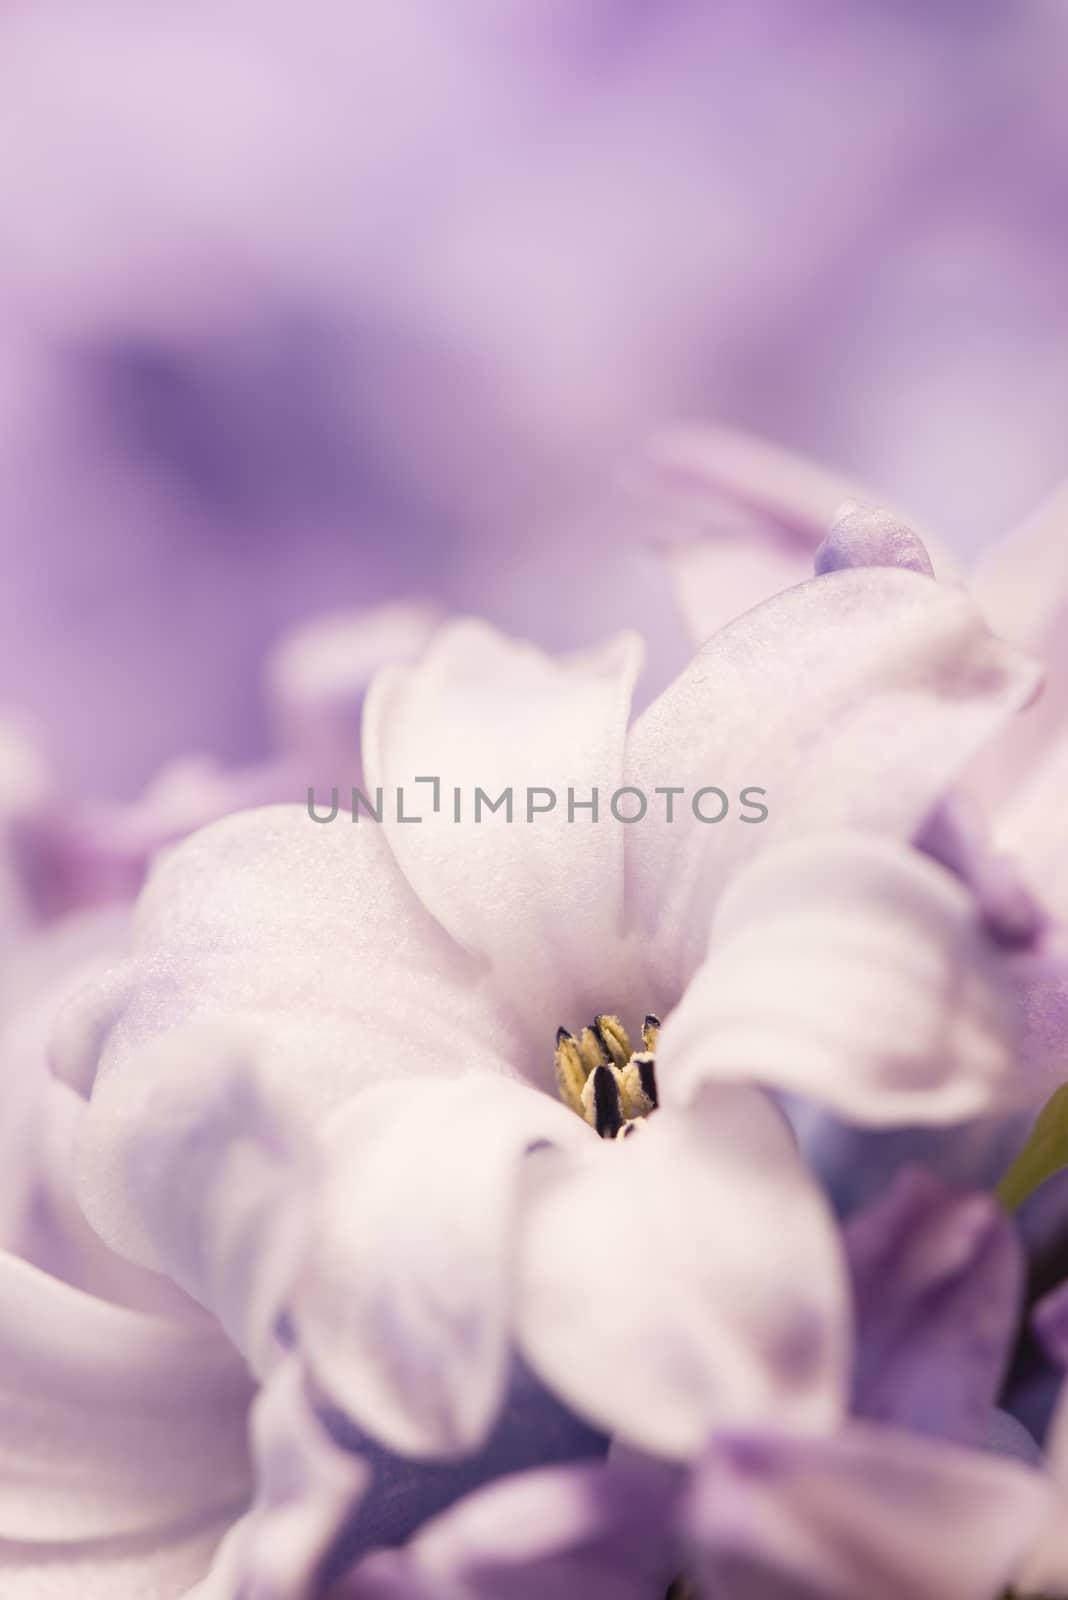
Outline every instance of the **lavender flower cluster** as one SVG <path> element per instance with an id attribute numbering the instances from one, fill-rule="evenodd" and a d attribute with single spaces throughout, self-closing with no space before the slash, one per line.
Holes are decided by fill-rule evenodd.
<path id="1" fill-rule="evenodd" d="M 124 0 L 12 0 L 0 20 L 0 1448 L 0 1594 L 13 1600 L 1055 1600 L 1068 1595 L 1068 593 L 1068 280 L 1063 208 L 1068 21 L 1055 6 L 703 0 L 202 0 L 166 9 Z"/>

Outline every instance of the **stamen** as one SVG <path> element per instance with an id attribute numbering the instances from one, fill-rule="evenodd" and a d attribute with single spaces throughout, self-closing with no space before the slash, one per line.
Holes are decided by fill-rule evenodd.
<path id="1" fill-rule="evenodd" d="M 596 1068 L 589 1078 L 583 1096 L 587 1119 L 591 1121 L 600 1138 L 616 1138 L 624 1122 L 619 1083 L 615 1072 L 609 1065 L 601 1065 Z"/>
<path id="2" fill-rule="evenodd" d="M 647 1053 L 631 1056 L 622 1074 L 622 1094 L 625 1114 L 629 1117 L 644 1117 L 658 1107 L 654 1057 Z"/>
<path id="3" fill-rule="evenodd" d="M 656 1016 L 647 1015 L 642 1030 L 643 1051 L 635 1052 L 625 1026 L 616 1015 L 605 1013 L 597 1015 L 592 1026 L 583 1029 L 577 1037 L 562 1025 L 556 1032 L 555 1067 L 560 1098 L 595 1129 L 602 1138 L 627 1137 L 658 1105 L 655 1058 L 649 1042 L 655 1044 L 660 1024 Z"/>
<path id="4" fill-rule="evenodd" d="M 580 1116 L 584 1116 L 583 1092 L 588 1076 L 588 1070 L 579 1045 L 570 1032 L 562 1027 L 557 1030 L 555 1063 L 558 1091 L 563 1102 Z"/>
<path id="5" fill-rule="evenodd" d="M 578 1039 L 578 1043 L 588 1073 L 592 1072 L 597 1066 L 608 1062 L 610 1057 L 603 1043 L 593 1028 L 587 1027 L 582 1029 Z"/>
<path id="6" fill-rule="evenodd" d="M 642 1038 L 645 1051 L 655 1054 L 658 1041 L 658 1036 L 661 1025 L 660 1019 L 653 1014 L 647 1014 L 644 1019 L 642 1030 Z"/>
<path id="7" fill-rule="evenodd" d="M 620 1019 L 613 1015 L 602 1014 L 595 1017 L 593 1028 L 610 1061 L 619 1068 L 624 1067 L 632 1055 L 632 1047 L 626 1031 Z"/>

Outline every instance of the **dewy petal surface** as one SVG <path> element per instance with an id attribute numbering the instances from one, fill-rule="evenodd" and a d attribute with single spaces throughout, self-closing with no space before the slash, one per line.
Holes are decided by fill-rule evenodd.
<path id="1" fill-rule="evenodd" d="M 92 1299 L 10 1255 L 0 1255 L 0 1537 L 2 1541 L 70 1544 L 166 1531 L 244 1504 L 250 1485 L 245 1429 L 251 1387 L 243 1366 L 220 1335 L 192 1330 Z"/>
<path id="2" fill-rule="evenodd" d="M 712 1442 L 689 1513 L 690 1535 L 703 1557 L 696 1564 L 719 1600 L 912 1600 L 973 1600 L 994 1595 L 1015 1572 L 1052 1498 L 1043 1475 L 1015 1463 L 939 1444 L 901 1431 L 857 1422 L 824 1439 L 755 1434 L 727 1436 Z"/>
<path id="3" fill-rule="evenodd" d="M 429 916 L 401 877 L 381 828 L 372 822 L 315 825 L 302 808 L 251 811 L 211 826 L 166 856 L 139 903 L 131 960 L 68 1007 L 53 1049 L 59 1074 L 93 1092 L 83 1140 L 82 1204 L 108 1243 L 148 1265 L 168 1270 L 150 1236 L 167 1236 L 176 1202 L 172 1183 L 148 1169 L 130 1207 L 128 1173 L 146 1126 L 140 1121 L 152 1100 L 150 1059 L 176 1083 L 185 1050 L 190 1070 L 209 1073 L 208 1044 L 216 1035 L 227 1052 L 235 1040 L 258 1086 L 297 1133 L 317 1129 L 329 1111 L 358 1090 L 414 1072 L 506 1071 L 517 1051 L 507 1018 L 492 1009 L 476 965 Z"/>
<path id="4" fill-rule="evenodd" d="M 511 1286 L 524 1153 L 534 1142 L 581 1148 L 597 1143 L 592 1131 L 558 1102 L 532 1088 L 476 1074 L 448 1081 L 417 1080 L 365 1093 L 335 1119 L 329 1134 L 333 1161 L 312 1220 L 307 1257 L 292 1309 L 301 1344 L 320 1383 L 336 1405 L 394 1451 L 417 1456 L 451 1456 L 482 1445 L 500 1405 L 510 1365 Z"/>
<path id="5" fill-rule="evenodd" d="M 370 691 L 364 725 L 364 763 L 369 783 L 385 788 L 387 832 L 402 868 L 430 911 L 461 944 L 489 959 L 497 987 L 515 1008 L 544 1032 L 569 1017 L 584 1018 L 605 1006 L 605 984 L 623 968 L 623 827 L 605 815 L 622 775 L 624 735 L 642 648 L 634 636 L 622 636 L 598 650 L 555 659 L 473 621 L 443 629 L 417 666 L 383 671 Z M 511 823 L 503 810 L 472 820 L 476 785 L 492 799 L 511 787 L 516 807 Z M 555 805 L 528 822 L 527 788 L 553 791 Z M 599 788 L 600 819 L 595 825 L 587 809 L 568 817 L 568 788 L 583 803 Z M 410 814 L 423 814 L 421 825 L 397 823 L 393 796 L 403 786 Z M 440 811 L 432 813 L 431 786 L 412 781 L 425 775 L 440 779 Z M 462 822 L 454 821 L 454 792 L 462 790 Z"/>
<path id="6" fill-rule="evenodd" d="M 736 877 L 717 908 L 707 959 L 662 1030 L 656 1059 L 664 1102 L 684 1105 L 707 1082 L 755 1082 L 822 1103 L 851 1120 L 878 1126 L 957 1122 L 1000 1104 L 1028 1104 L 1036 1097 L 1034 1083 L 1016 1068 L 1014 992 L 964 886 L 917 852 L 891 839 L 846 832 L 803 840 L 768 852 Z"/>
<path id="7" fill-rule="evenodd" d="M 844 1404 L 847 1293 L 837 1240 L 820 1194 L 804 1168 L 783 1117 L 766 1097 L 749 1090 L 711 1090 L 687 1117 L 660 1110 L 631 1138 L 597 1146 L 581 1159 L 545 1153 L 534 1158 L 535 1186 L 526 1210 L 518 1263 L 518 1337 L 530 1365 L 579 1413 L 650 1453 L 683 1459 L 698 1451 L 712 1426 L 739 1424 L 773 1412 L 785 1425 L 803 1430 L 830 1426 Z"/>
<path id="8" fill-rule="evenodd" d="M 853 1414 L 975 1447 L 981 1443 L 1004 1374 L 1019 1318 L 1023 1288 L 1023 1256 L 1010 1219 L 992 1195 L 954 1191 L 920 1167 L 907 1168 L 874 1206 L 852 1219 L 843 1232 L 855 1303 L 856 1331 Z"/>
<path id="9" fill-rule="evenodd" d="M 827 574 L 776 597 L 722 630 L 701 650 L 686 673 L 640 717 L 627 742 L 626 779 L 651 795 L 657 785 L 683 786 L 690 792 L 715 784 L 732 799 L 731 813 L 721 823 L 701 824 L 684 802 L 673 825 L 627 829 L 628 908 L 653 954 L 653 971 L 675 999 L 703 956 L 712 907 L 729 876 L 746 860 L 782 837 L 849 826 L 910 838 L 960 769 L 991 734 L 1036 691 L 1038 670 L 990 634 L 965 594 L 916 573 L 892 568 L 861 568 Z M 752 824 L 741 820 L 732 798 L 749 785 L 765 788 L 769 818 Z"/>

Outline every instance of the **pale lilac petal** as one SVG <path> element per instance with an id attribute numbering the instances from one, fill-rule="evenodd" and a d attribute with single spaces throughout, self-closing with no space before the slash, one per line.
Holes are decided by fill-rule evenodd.
<path id="1" fill-rule="evenodd" d="M 982 610 L 997 633 L 1041 660 L 1048 671 L 1045 692 L 1028 717 L 1009 729 L 982 770 L 982 788 L 988 800 L 997 802 L 1013 797 L 1024 778 L 1033 778 L 1053 743 L 1062 737 L 1068 706 L 1068 485 L 1063 485 L 1014 530 L 979 559 L 969 584 Z"/>
<path id="2" fill-rule="evenodd" d="M 133 958 L 68 1008 L 53 1046 L 56 1071 L 92 1095 L 79 1194 L 92 1223 L 112 1247 L 149 1267 L 179 1270 L 161 1244 L 180 1230 L 171 1172 L 181 1167 L 184 1122 L 171 1127 L 167 1107 L 173 1090 L 193 1116 L 192 1083 L 209 1084 L 218 1056 L 246 1065 L 259 1094 L 299 1131 L 314 1132 L 331 1109 L 362 1088 L 416 1071 L 506 1070 L 501 1057 L 515 1056 L 507 1021 L 490 1007 L 476 969 L 425 912 L 400 876 L 381 828 L 373 823 L 318 825 L 299 807 L 244 813 L 208 828 L 164 858 L 141 900 L 135 925 Z M 218 1174 L 230 1159 L 225 1140 L 242 1141 L 243 1129 L 230 1118 L 215 1138 Z M 152 1062 L 166 1080 L 153 1097 Z M 181 1191 L 201 1217 L 200 1204 L 184 1186 Z M 225 1200 L 227 1186 L 219 1175 L 217 1192 Z"/>
<path id="3" fill-rule="evenodd" d="M 1022 949 L 1034 946 L 1049 926 L 1049 915 L 1029 887 L 1016 857 L 995 853 L 984 814 L 967 791 L 960 789 L 951 792 L 935 809 L 916 838 L 916 846 L 956 874 L 973 892 L 979 909 L 991 933 L 1006 947 Z"/>
<path id="4" fill-rule="evenodd" d="M 1038 1090 L 1014 1057 L 1017 1023 L 1012 983 L 975 912 L 969 892 L 943 869 L 893 839 L 842 832 L 771 850 L 736 878 L 717 908 L 707 959 L 662 1030 L 657 1054 L 661 1094 L 666 1102 L 684 1105 L 708 1082 L 755 1082 L 818 1102 L 850 1120 L 876 1126 L 948 1124 L 979 1115 L 997 1105 L 1031 1104 Z"/>
<path id="5" fill-rule="evenodd" d="M 251 1438 L 257 1485 L 253 1507 L 223 1542 L 205 1582 L 196 1588 L 188 1600 L 231 1600 L 239 1594 L 243 1600 L 317 1600 L 328 1559 L 339 1535 L 356 1510 L 368 1482 L 368 1469 L 359 1459 L 336 1444 L 314 1412 L 307 1396 L 299 1360 L 293 1357 L 281 1366 L 261 1391 L 251 1413 Z"/>
<path id="6" fill-rule="evenodd" d="M 6 1600 L 124 1600 L 191 1600 L 233 1515 L 120 1539 L 57 1544 L 11 1543 L 0 1540 L 0 1587 Z"/>
<path id="7" fill-rule="evenodd" d="M 897 567 L 933 578 L 934 568 L 924 543 L 913 530 L 884 509 L 848 501 L 836 511 L 828 533 L 815 553 L 814 566 L 817 575 L 857 567 Z"/>
<path id="8" fill-rule="evenodd" d="M 242 1364 L 217 1333 L 196 1331 L 95 1300 L 11 1256 L 0 1254 L 0 1407 L 4 1420 L 0 1444 L 0 1541 L 75 1544 L 176 1528 L 241 1506 L 250 1488 L 244 1425 L 251 1389 Z"/>
<path id="9" fill-rule="evenodd" d="M 642 520 L 666 559 L 674 584 L 675 596 L 695 644 L 701 644 L 725 624 L 774 595 L 811 576 L 813 555 L 837 506 L 857 492 L 847 480 L 756 437 L 718 426 L 674 428 L 651 439 L 644 453 L 637 486 L 643 491 Z"/>
<path id="10" fill-rule="evenodd" d="M 507 1380 L 511 1354 L 511 1296 L 525 1152 L 540 1142 L 581 1149 L 598 1141 L 590 1128 L 548 1095 L 504 1080 L 480 1074 L 448 1081 L 419 1080 L 362 1094 L 329 1129 L 331 1168 L 311 1222 L 307 1253 L 291 1312 L 302 1348 L 324 1390 L 361 1428 L 399 1453 L 448 1457 L 480 1447 L 493 1424 Z"/>
<path id="11" fill-rule="evenodd" d="M 696 1568 L 718 1600 L 899 1600 L 906 1596 L 969 1600 L 995 1595 L 1015 1573 L 1051 1501 L 1044 1476 L 1016 1463 L 938 1443 L 896 1430 L 858 1422 L 828 1437 L 816 1439 L 757 1433 L 728 1436 L 714 1441 L 704 1462 L 687 1521 L 699 1556 Z"/>
<path id="12" fill-rule="evenodd" d="M 1064 730 L 1068 709 L 1060 714 L 1056 727 L 1051 727 L 1049 741 L 1028 768 L 1014 747 L 998 739 L 990 759 L 991 770 L 996 769 L 1001 786 L 997 795 L 991 797 L 989 784 L 979 787 L 994 811 L 994 836 L 998 849 L 1009 856 L 1045 904 L 1063 921 L 1068 920 L 1068 812 L 1063 799 L 1068 790 L 1068 734 Z M 1020 720 L 1020 732 L 1042 705 L 1041 697 L 1035 710 Z"/>
<path id="13" fill-rule="evenodd" d="M 0 720 L 0 983 L 4 981 L 10 951 L 16 938 L 32 923 L 35 913 L 33 883 L 27 881 L 26 866 L 21 847 L 27 829 L 38 825 L 42 817 L 51 815 L 55 807 L 54 784 L 43 761 L 21 730 L 7 721 Z"/>
<path id="14" fill-rule="evenodd" d="M 609 1451 L 607 1437 L 581 1421 L 541 1384 L 521 1360 L 515 1358 L 506 1394 L 490 1435 L 482 1448 L 457 1458 L 427 1460 L 397 1455 L 374 1441 L 341 1413 L 331 1409 L 323 1415 L 334 1438 L 368 1465 L 372 1474 L 366 1495 L 331 1557 L 331 1572 L 342 1572 L 371 1550 L 405 1544 L 425 1522 L 500 1477 L 566 1462 L 603 1460 Z"/>
<path id="15" fill-rule="evenodd" d="M 622 944 L 623 826 L 607 815 L 611 798 L 621 782 L 625 728 L 641 651 L 637 639 L 623 636 L 596 652 L 554 659 L 472 621 L 443 629 L 417 667 L 386 669 L 368 696 L 364 727 L 365 770 L 370 784 L 383 785 L 388 802 L 386 830 L 401 866 L 429 910 L 460 943 L 488 959 L 496 985 L 518 1011 L 548 1032 L 620 1003 L 605 992 L 610 981 L 618 993 L 626 967 Z M 515 809 L 511 823 L 504 809 L 473 820 L 476 786 L 492 799 L 511 788 Z M 527 788 L 553 791 L 554 805 L 528 822 Z M 419 826 L 398 823 L 393 796 L 403 785 L 409 813 L 424 816 Z M 577 802 L 589 802 L 596 787 L 601 814 L 596 824 L 589 809 L 568 814 L 568 789 Z M 432 787 L 414 782 L 420 776 L 440 779 L 440 809 L 434 814 Z M 461 823 L 455 822 L 454 791 L 461 790 Z M 550 806 L 544 795 L 533 804 Z"/>
<path id="16" fill-rule="evenodd" d="M 672 999 L 703 957 L 712 906 L 732 871 L 775 840 L 840 827 L 855 827 L 912 837 L 967 760 L 1036 689 L 1036 669 L 990 635 L 964 594 L 911 572 L 887 568 L 859 568 L 826 575 L 765 603 L 712 638 L 688 670 L 639 720 L 627 741 L 627 780 L 651 794 L 657 785 L 684 786 L 690 793 L 714 783 L 728 796 L 732 809 L 722 823 L 702 824 L 683 801 L 674 824 L 627 830 L 628 905 L 652 954 L 653 971 Z M 745 822 L 738 797 L 750 785 L 765 789 L 768 818 Z"/>
<path id="17" fill-rule="evenodd" d="M 165 1274 L 214 1315 L 259 1375 L 268 1371 L 278 1357 L 276 1328 L 307 1241 L 306 1197 L 317 1167 L 316 1151 L 300 1128 L 264 1091 L 254 1051 L 221 1029 L 192 1024 L 143 1047 L 137 1054 L 138 1073 L 107 1078 L 95 1094 L 80 1128 L 76 1161 L 76 1191 L 82 1210 L 99 1233 L 130 1259 Z"/>
<path id="18" fill-rule="evenodd" d="M 128 926 L 128 912 L 110 910 L 71 915 L 20 940 L 13 962 L 8 1007 L 0 1037 L 0 1090 L 4 1111 L 0 1124 L 0 1244 L 57 1277 L 104 1299 L 170 1316 L 183 1316 L 193 1310 L 171 1283 L 117 1258 L 88 1226 L 73 1197 L 74 1146 L 86 1105 L 71 1088 L 55 1081 L 48 1069 L 48 1041 L 55 1015 L 66 999 L 122 949 Z"/>
<path id="19" fill-rule="evenodd" d="M 1023 1288 L 1023 1256 L 1009 1217 L 991 1195 L 953 1191 L 921 1167 L 905 1169 L 881 1200 L 849 1223 L 843 1234 L 852 1281 L 856 1321 L 853 1414 L 971 1446 L 980 1444 L 1007 1365 L 1019 1318 Z"/>
<path id="20" fill-rule="evenodd" d="M 1046 1456 L 1050 1476 L 1056 1490 L 1056 1498 L 1017 1576 L 1018 1591 L 1023 1595 L 1040 1594 L 1059 1595 L 1068 1587 L 1068 1399 L 1062 1381 L 1045 1440 Z M 1065 1348 L 1063 1303 L 1047 1307 L 1044 1317 L 1043 1336 L 1055 1349 L 1058 1361 L 1064 1360 Z M 1056 1321 L 1059 1325 L 1055 1330 L 1052 1325 Z"/>
<path id="21" fill-rule="evenodd" d="M 292 630 L 277 647 L 268 666 L 268 686 L 280 747 L 294 763 L 305 766 L 304 782 L 338 783 L 358 770 L 360 757 L 360 723 L 364 698 L 375 674 L 388 663 L 410 661 L 420 654 L 444 620 L 440 608 L 429 601 L 396 601 L 379 607 L 326 614 Z"/>
<path id="22" fill-rule="evenodd" d="M 405 1551 L 373 1553 L 362 1561 L 338 1590 L 336 1600 L 503 1600 L 545 1600 L 545 1596 L 586 1597 L 590 1600 L 660 1600 L 678 1571 L 677 1543 L 673 1535 L 675 1484 L 670 1475 L 611 1464 L 557 1467 L 513 1476 L 466 1499 L 428 1525 Z"/>
<path id="23" fill-rule="evenodd" d="M 679 427 L 654 438 L 645 453 L 642 485 L 647 491 L 646 519 L 653 537 L 665 546 L 679 605 L 690 626 L 694 643 L 702 643 L 733 618 L 811 576 L 813 558 L 839 508 L 870 502 L 874 496 L 842 475 L 762 439 L 723 426 Z M 943 576 L 952 576 L 952 563 L 938 551 L 938 563 Z"/>
<path id="24" fill-rule="evenodd" d="M 713 1090 L 687 1118 L 662 1109 L 629 1138 L 595 1147 L 582 1161 L 545 1152 L 532 1163 L 535 1180 L 518 1255 L 518 1338 L 530 1364 L 575 1411 L 651 1453 L 684 1458 L 699 1449 L 711 1426 L 748 1422 L 772 1412 L 787 1426 L 810 1430 L 831 1424 L 843 1405 L 846 1376 L 847 1291 L 836 1237 L 818 1190 L 803 1167 L 783 1118 L 767 1099 L 750 1091 Z"/>

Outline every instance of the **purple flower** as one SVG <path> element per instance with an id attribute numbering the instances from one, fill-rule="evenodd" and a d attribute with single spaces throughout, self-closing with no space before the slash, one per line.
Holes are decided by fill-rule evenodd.
<path id="1" fill-rule="evenodd" d="M 73 1192 L 94 1230 L 141 1284 L 166 1281 L 220 1364 L 235 1419 L 249 1400 L 243 1365 L 202 1315 L 210 1312 L 263 1384 L 262 1416 L 296 1415 L 291 1470 L 259 1443 L 259 1501 L 221 1551 L 208 1584 L 267 1567 L 276 1536 L 309 1583 L 350 1523 L 375 1448 L 432 1465 L 477 1454 L 493 1436 L 519 1352 L 556 1405 L 629 1449 L 683 1465 L 699 1499 L 697 1461 L 713 1437 L 806 1439 L 834 1454 L 848 1404 L 850 1324 L 844 1267 L 834 1226 L 767 1089 L 788 1090 L 867 1124 L 948 1123 L 1034 1096 L 1019 1062 L 1011 960 L 978 920 L 968 886 L 906 842 L 961 766 L 1033 690 L 1032 669 L 991 637 L 963 595 L 914 570 L 845 566 L 786 593 L 717 634 L 678 682 L 627 731 L 635 641 L 555 660 L 470 622 L 442 628 L 416 664 L 390 666 L 374 682 L 364 716 L 364 789 L 389 793 L 433 772 L 445 802 L 411 827 L 395 814 L 316 826 L 305 808 L 266 807 L 217 822 L 162 857 L 135 913 L 131 952 L 64 1013 L 50 1052 L 67 1097 L 85 1097 L 73 1119 Z M 452 787 L 634 795 L 691 794 L 717 780 L 730 797 L 759 777 L 770 815 L 756 826 L 699 821 L 699 810 L 630 825 L 547 807 L 533 824 L 504 812 L 453 821 Z M 109 1386 L 91 1371 L 109 1347 L 81 1344 L 80 1320 L 128 1316 L 13 1261 L 10 1270 L 57 1304 L 91 1412 Z M 528 1484 L 532 1496 L 582 1481 L 572 1520 L 548 1533 L 586 1549 L 601 1511 L 620 1525 L 615 1480 L 587 1432 L 595 1461 Z M 145 1509 L 137 1531 L 163 1551 L 175 1526 L 227 1516 L 219 1497 L 184 1506 L 184 1479 L 165 1510 Z M 371 1443 L 353 1455 L 326 1422 L 335 1411 Z M 630 1012 L 649 1009 L 639 1050 L 608 1006 Z M 21 1549 L 26 1574 L 45 1557 Z"/>

